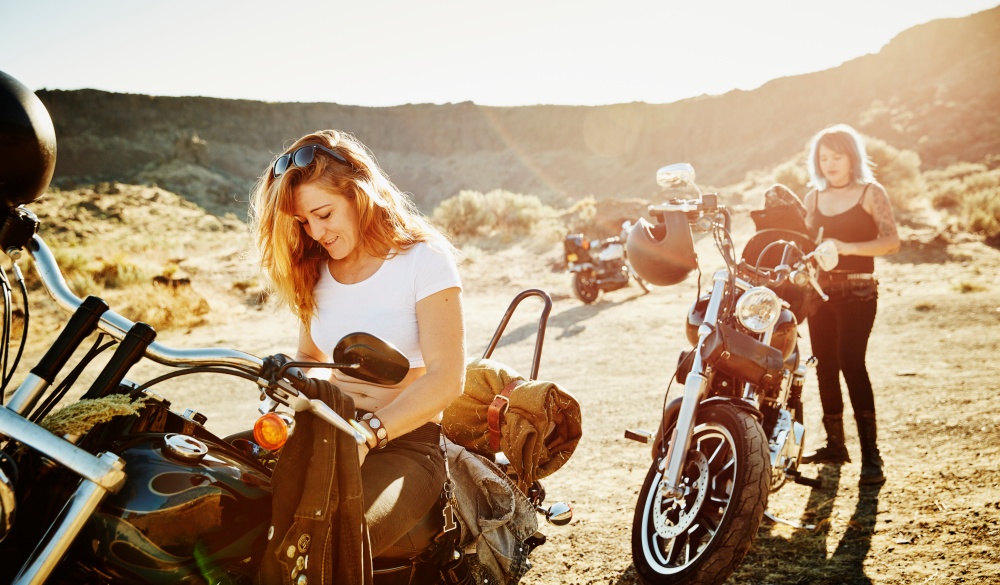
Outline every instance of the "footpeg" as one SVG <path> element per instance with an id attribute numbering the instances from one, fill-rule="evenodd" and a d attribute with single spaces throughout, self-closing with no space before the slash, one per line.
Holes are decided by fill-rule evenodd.
<path id="1" fill-rule="evenodd" d="M 648 444 L 653 436 L 651 432 L 640 429 L 625 429 L 625 438 L 644 444 Z"/>

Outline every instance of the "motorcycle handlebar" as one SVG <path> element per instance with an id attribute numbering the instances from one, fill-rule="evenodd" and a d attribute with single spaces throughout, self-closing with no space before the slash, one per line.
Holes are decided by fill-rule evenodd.
<path id="1" fill-rule="evenodd" d="M 222 348 L 204 348 L 182 349 L 173 348 L 157 342 L 151 342 L 145 351 L 146 357 L 164 365 L 181 367 L 222 365 L 236 367 L 255 374 L 259 372 L 263 363 L 260 358 L 237 350 Z M 25 249 L 34 261 L 41 281 L 48 293 L 60 307 L 69 312 L 75 312 L 83 302 L 68 288 L 53 254 L 39 235 L 35 234 Z M 135 323 L 111 310 L 106 310 L 100 316 L 96 327 L 118 341 L 122 341 Z"/>
<path id="2" fill-rule="evenodd" d="M 265 360 L 241 351 L 224 348 L 209 348 L 177 349 L 152 341 L 143 352 L 146 357 L 164 365 L 179 367 L 212 366 L 228 366 L 237 368 L 259 376 L 265 373 L 265 363 L 278 368 L 278 376 L 272 377 L 284 391 L 281 395 L 281 401 L 297 411 L 309 410 L 315 415 L 354 437 L 359 444 L 366 439 L 357 426 L 345 420 L 323 402 L 306 396 L 311 378 L 305 376 L 299 366 L 311 365 L 285 360 L 271 361 L 278 356 L 271 356 Z M 25 248 L 35 263 L 40 279 L 49 295 L 65 310 L 75 312 L 84 303 L 68 287 L 53 255 L 41 237 L 36 234 Z M 96 327 L 117 341 L 122 342 L 136 323 L 110 310 L 104 310 L 97 319 Z M 75 349 L 65 339 L 61 344 L 58 339 L 56 344 L 67 347 L 70 353 Z M 54 349 L 54 355 L 61 355 L 67 352 L 62 349 Z M 354 367 L 350 364 L 325 364 L 329 366 Z"/>

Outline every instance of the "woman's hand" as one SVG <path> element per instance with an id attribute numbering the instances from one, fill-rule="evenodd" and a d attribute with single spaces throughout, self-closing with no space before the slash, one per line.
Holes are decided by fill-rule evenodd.
<path id="1" fill-rule="evenodd" d="M 827 238 L 823 240 L 832 242 L 835 246 L 839 256 L 845 256 L 854 255 L 854 244 L 846 242 L 833 238 Z"/>
<path id="2" fill-rule="evenodd" d="M 367 443 L 363 442 L 358 445 L 358 453 L 359 467 L 362 466 L 365 460 L 366 456 L 370 450 Z"/>

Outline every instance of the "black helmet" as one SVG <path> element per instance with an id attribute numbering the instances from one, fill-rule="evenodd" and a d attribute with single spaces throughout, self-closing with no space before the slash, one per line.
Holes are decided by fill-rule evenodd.
<path id="1" fill-rule="evenodd" d="M 654 226 L 642 217 L 628 232 L 626 250 L 629 261 L 638 275 L 653 285 L 664 286 L 676 284 L 685 279 L 689 273 L 697 267 L 697 259 L 690 230 L 686 216 L 680 212 L 665 212 L 661 222 Z"/>
<path id="2" fill-rule="evenodd" d="M 0 207 L 11 208 L 37 200 L 47 188 L 53 175 L 56 158 L 56 143 L 54 127 L 48 112 L 36 95 L 16 79 L 0 71 Z"/>

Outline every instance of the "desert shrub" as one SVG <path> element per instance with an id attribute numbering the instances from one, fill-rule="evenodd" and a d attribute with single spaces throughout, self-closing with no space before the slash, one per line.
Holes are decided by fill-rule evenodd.
<path id="1" fill-rule="evenodd" d="M 433 221 L 450 235 L 459 238 L 472 236 L 478 233 L 483 225 L 489 221 L 490 215 L 486 207 L 485 196 L 479 191 L 463 190 L 457 195 L 442 201 L 433 212 Z"/>
<path id="2" fill-rule="evenodd" d="M 774 182 L 782 184 L 790 189 L 802 199 L 809 190 L 808 185 L 809 177 L 803 160 L 798 157 L 785 162 L 776 167 L 774 171 Z"/>
<path id="3" fill-rule="evenodd" d="M 149 275 L 141 267 L 130 261 L 123 255 L 119 255 L 111 259 L 99 258 L 86 266 L 90 277 L 97 286 L 105 288 L 117 289 L 148 281 Z"/>
<path id="4" fill-rule="evenodd" d="M 965 228 L 972 232 L 983 234 L 991 243 L 1000 241 L 1000 185 L 995 185 L 990 188 L 971 191 L 963 198 L 960 209 L 960 217 Z"/>
<path id="5" fill-rule="evenodd" d="M 597 215 L 597 202 L 594 196 L 589 196 L 575 202 L 569 209 L 569 212 L 577 217 L 580 223 L 584 225 L 589 225 L 593 223 Z"/>
<path id="6" fill-rule="evenodd" d="M 963 279 L 953 285 L 953 289 L 960 293 L 966 293 L 979 292 L 988 290 L 988 287 L 978 282 Z"/>
<path id="7" fill-rule="evenodd" d="M 961 229 L 984 235 L 991 242 L 1000 238 L 1000 170 L 988 170 L 987 165 L 964 163 L 959 163 L 946 168 L 925 173 L 928 195 L 933 206 L 938 209 L 948 210 L 956 215 L 958 224 Z"/>
<path id="8" fill-rule="evenodd" d="M 133 287 L 115 299 L 115 306 L 121 315 L 133 321 L 140 321 L 148 324 L 155 329 L 162 330 L 173 328 L 188 328 L 203 324 L 210 308 L 206 300 L 189 285 L 175 286 L 165 286 L 151 283 L 146 285 Z"/>
<path id="9" fill-rule="evenodd" d="M 537 196 L 510 192 L 503 190 L 494 190 L 487 193 L 484 197 L 487 208 L 491 210 L 494 216 L 494 230 L 502 234 L 519 235 L 529 234 L 536 223 L 544 217 L 551 214 L 546 212 L 551 209 L 542 204 Z"/>
<path id="10" fill-rule="evenodd" d="M 966 191 L 965 187 L 961 180 L 951 179 L 937 182 L 927 181 L 927 195 L 933 208 L 938 209 L 954 211 L 960 206 L 963 197 Z"/>
<path id="11" fill-rule="evenodd" d="M 506 237 L 529 234 L 539 221 L 554 214 L 554 210 L 543 204 L 535 195 L 528 195 L 497 189 L 484 194 L 476 191 L 464 190 L 454 197 L 443 200 L 433 212 L 433 221 L 450 235 L 457 238 L 499 234 Z"/>
<path id="12" fill-rule="evenodd" d="M 118 255 L 113 258 L 92 258 L 80 251 L 64 248 L 51 250 L 66 283 L 72 292 L 81 298 L 91 294 L 100 295 L 104 289 L 120 289 L 148 281 L 149 276 L 146 271 L 123 255 Z M 25 283 L 29 290 L 35 290 L 41 287 L 41 282 L 31 261 L 22 264 Z"/>
<path id="13" fill-rule="evenodd" d="M 949 166 L 943 169 L 937 169 L 929 170 L 924 173 L 925 180 L 928 182 L 942 182 L 950 180 L 956 180 L 960 181 L 968 176 L 986 172 L 988 171 L 988 167 L 982 163 L 977 163 L 961 162 Z"/>
<path id="14" fill-rule="evenodd" d="M 921 163 L 919 155 L 915 151 L 897 149 L 880 139 L 868 137 L 866 145 L 868 154 L 875 166 L 874 171 L 877 180 L 886 188 L 889 198 L 895 209 L 904 211 L 912 208 L 917 199 L 924 194 L 924 179 L 920 169 Z"/>

